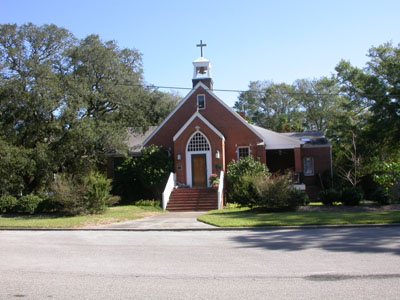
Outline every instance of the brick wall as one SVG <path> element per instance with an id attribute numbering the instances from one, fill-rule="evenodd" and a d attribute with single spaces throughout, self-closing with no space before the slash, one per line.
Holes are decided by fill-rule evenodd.
<path id="1" fill-rule="evenodd" d="M 319 181 L 318 174 L 322 174 L 327 171 L 331 172 L 331 170 L 330 147 L 303 147 L 302 150 L 302 161 L 306 157 L 312 157 L 314 160 L 314 176 L 304 176 L 303 182 L 307 185 L 319 185 Z"/>
<path id="2" fill-rule="evenodd" d="M 195 118 L 192 122 L 184 131 L 178 138 L 174 143 L 174 149 L 175 170 L 177 177 L 177 182 L 188 184 L 186 176 L 186 164 L 191 162 L 186 162 L 185 158 L 186 148 L 188 142 L 191 137 L 196 131 L 196 126 L 200 127 L 199 131 L 206 136 L 210 143 L 211 149 L 211 162 L 212 168 L 211 173 L 220 174 L 218 173 L 222 170 L 215 167 L 220 165 L 225 173 L 225 163 L 224 158 L 225 144 L 223 140 L 199 118 Z M 217 159 L 215 154 L 216 154 L 217 149 L 220 153 L 220 159 Z M 181 160 L 178 160 L 177 158 L 178 152 L 181 156 Z M 177 168 L 180 163 L 181 168 Z"/>
<path id="3" fill-rule="evenodd" d="M 154 136 L 148 141 L 147 146 L 154 144 L 163 146 L 174 151 L 173 137 L 179 130 L 196 111 L 197 107 L 197 94 L 204 94 L 206 99 L 206 109 L 198 111 L 225 136 L 225 164 L 237 159 L 237 146 L 250 146 L 251 154 L 257 158 L 259 152 L 257 148 L 257 144 L 263 141 L 251 130 L 247 127 L 234 115 L 215 99 L 205 90 L 200 86 L 185 102 Z M 265 153 L 260 153 L 260 160 L 265 163 Z"/>

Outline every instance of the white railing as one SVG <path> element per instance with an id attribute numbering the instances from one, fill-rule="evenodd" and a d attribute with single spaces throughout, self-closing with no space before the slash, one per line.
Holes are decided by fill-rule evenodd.
<path id="1" fill-rule="evenodd" d="M 223 198 L 224 180 L 224 173 L 222 170 L 220 173 L 220 180 L 218 188 L 218 209 L 222 209 L 223 207 Z"/>
<path id="2" fill-rule="evenodd" d="M 175 174 L 171 172 L 166 185 L 164 191 L 162 195 L 162 205 L 164 212 L 170 199 L 170 196 L 176 184 L 176 174 Z"/>

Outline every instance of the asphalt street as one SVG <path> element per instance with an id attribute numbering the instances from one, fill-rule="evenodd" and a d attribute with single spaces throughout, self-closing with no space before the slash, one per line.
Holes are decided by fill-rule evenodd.
<path id="1" fill-rule="evenodd" d="M 0 299 L 241 299 L 400 299 L 400 227 L 381 228 L 362 228 L 234 231 L 132 232 L 84 231 L 0 231 Z"/>

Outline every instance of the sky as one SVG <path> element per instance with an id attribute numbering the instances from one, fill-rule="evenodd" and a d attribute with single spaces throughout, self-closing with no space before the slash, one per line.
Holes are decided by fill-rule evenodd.
<path id="1" fill-rule="evenodd" d="M 214 89 L 246 90 L 250 81 L 265 80 L 281 83 L 292 83 L 297 79 L 312 79 L 335 74 L 334 68 L 342 59 L 350 61 L 354 66 L 363 67 L 368 60 L 367 54 L 369 48 L 391 41 L 396 45 L 400 43 L 400 0 L 333 1 L 247 0 L 212 0 L 158 0 L 95 0 L 0 0 L 0 24 L 15 23 L 19 25 L 30 22 L 37 25 L 52 24 L 68 29 L 78 38 L 84 38 L 91 34 L 98 34 L 103 41 L 115 40 L 121 48 L 135 48 L 143 55 L 144 78 L 146 82 L 157 86 L 192 87 L 193 66 L 192 62 L 200 56 L 200 49 L 195 46 L 202 40 L 207 46 L 204 50 L 204 56 L 211 61 Z M 233 106 L 238 96 L 237 92 L 215 92 L 228 106 Z M 177 92 L 183 96 L 189 91 L 162 89 L 167 92 Z"/>

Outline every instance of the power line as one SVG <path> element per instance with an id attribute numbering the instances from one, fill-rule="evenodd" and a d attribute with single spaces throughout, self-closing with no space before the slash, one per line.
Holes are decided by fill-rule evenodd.
<path id="1" fill-rule="evenodd" d="M 188 87 L 166 86 L 162 86 L 150 84 L 128 83 L 118 83 L 102 81 L 101 84 L 114 85 L 120 86 L 137 87 L 149 88 L 160 89 L 183 90 L 192 90 L 193 88 Z M 345 95 L 345 92 L 331 93 L 302 92 L 279 92 L 279 94 L 284 95 L 293 96 L 297 95 L 312 96 L 341 96 Z M 206 89 L 215 92 L 224 92 L 243 93 L 247 93 L 264 94 L 268 91 L 243 90 L 229 89 Z M 359 96 L 366 98 L 371 97 L 369 98 L 380 97 L 383 95 L 371 94 L 359 94 Z M 41 77 L 41 79 L 52 80 L 57 80 L 53 77 Z M 391 95 L 385 95 L 392 97 L 400 97 L 400 95 L 393 94 Z"/>

